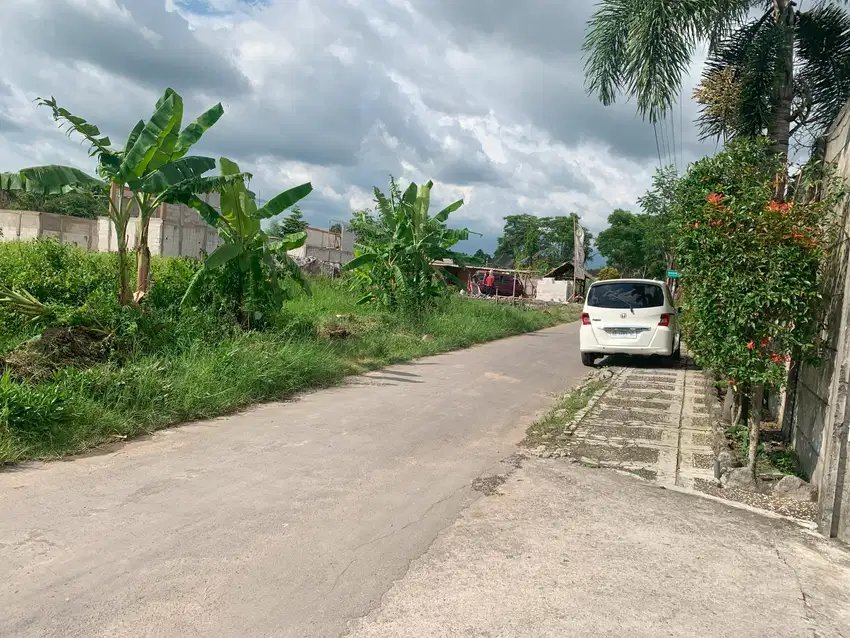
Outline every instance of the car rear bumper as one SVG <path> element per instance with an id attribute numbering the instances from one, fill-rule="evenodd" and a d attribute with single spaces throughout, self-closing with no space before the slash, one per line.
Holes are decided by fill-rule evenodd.
<path id="1" fill-rule="evenodd" d="M 622 343 L 606 344 L 599 344 L 590 326 L 582 326 L 580 333 L 580 349 L 581 353 L 605 354 L 620 354 L 650 356 L 654 355 L 671 356 L 675 350 L 677 338 L 672 330 L 664 328 L 658 328 L 649 344 L 629 344 L 626 340 Z"/>

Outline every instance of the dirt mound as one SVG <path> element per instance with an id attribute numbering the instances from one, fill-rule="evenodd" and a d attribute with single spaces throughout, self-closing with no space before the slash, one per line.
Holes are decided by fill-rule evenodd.
<path id="1" fill-rule="evenodd" d="M 84 369 L 106 361 L 109 355 L 108 341 L 109 333 L 85 326 L 47 328 L 41 335 L 26 342 L 7 355 L 3 363 L 13 376 L 40 381 L 50 377 L 61 368 L 72 367 Z"/>

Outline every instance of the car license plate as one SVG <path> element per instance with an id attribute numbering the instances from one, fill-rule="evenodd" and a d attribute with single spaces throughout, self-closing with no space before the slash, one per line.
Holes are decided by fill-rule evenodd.
<path id="1" fill-rule="evenodd" d="M 637 329 L 631 328 L 608 328 L 607 330 L 611 336 L 621 337 L 628 338 L 633 338 L 637 336 Z"/>

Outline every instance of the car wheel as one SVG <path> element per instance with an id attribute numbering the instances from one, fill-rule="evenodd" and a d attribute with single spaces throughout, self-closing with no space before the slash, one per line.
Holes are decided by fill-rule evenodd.
<path id="1" fill-rule="evenodd" d="M 596 361 L 597 355 L 590 353 L 581 353 L 581 358 L 583 365 L 589 367 L 593 367 Z"/>
<path id="2" fill-rule="evenodd" d="M 669 360 L 673 365 L 679 362 L 681 358 L 681 342 L 678 343 L 673 353 L 670 355 Z"/>

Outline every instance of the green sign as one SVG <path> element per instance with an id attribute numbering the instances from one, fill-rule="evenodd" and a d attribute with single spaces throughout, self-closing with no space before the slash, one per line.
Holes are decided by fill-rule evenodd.
<path id="1" fill-rule="evenodd" d="M 667 277 L 673 279 L 677 279 L 681 277 L 680 273 L 677 271 L 672 270 L 668 270 L 666 274 Z"/>

